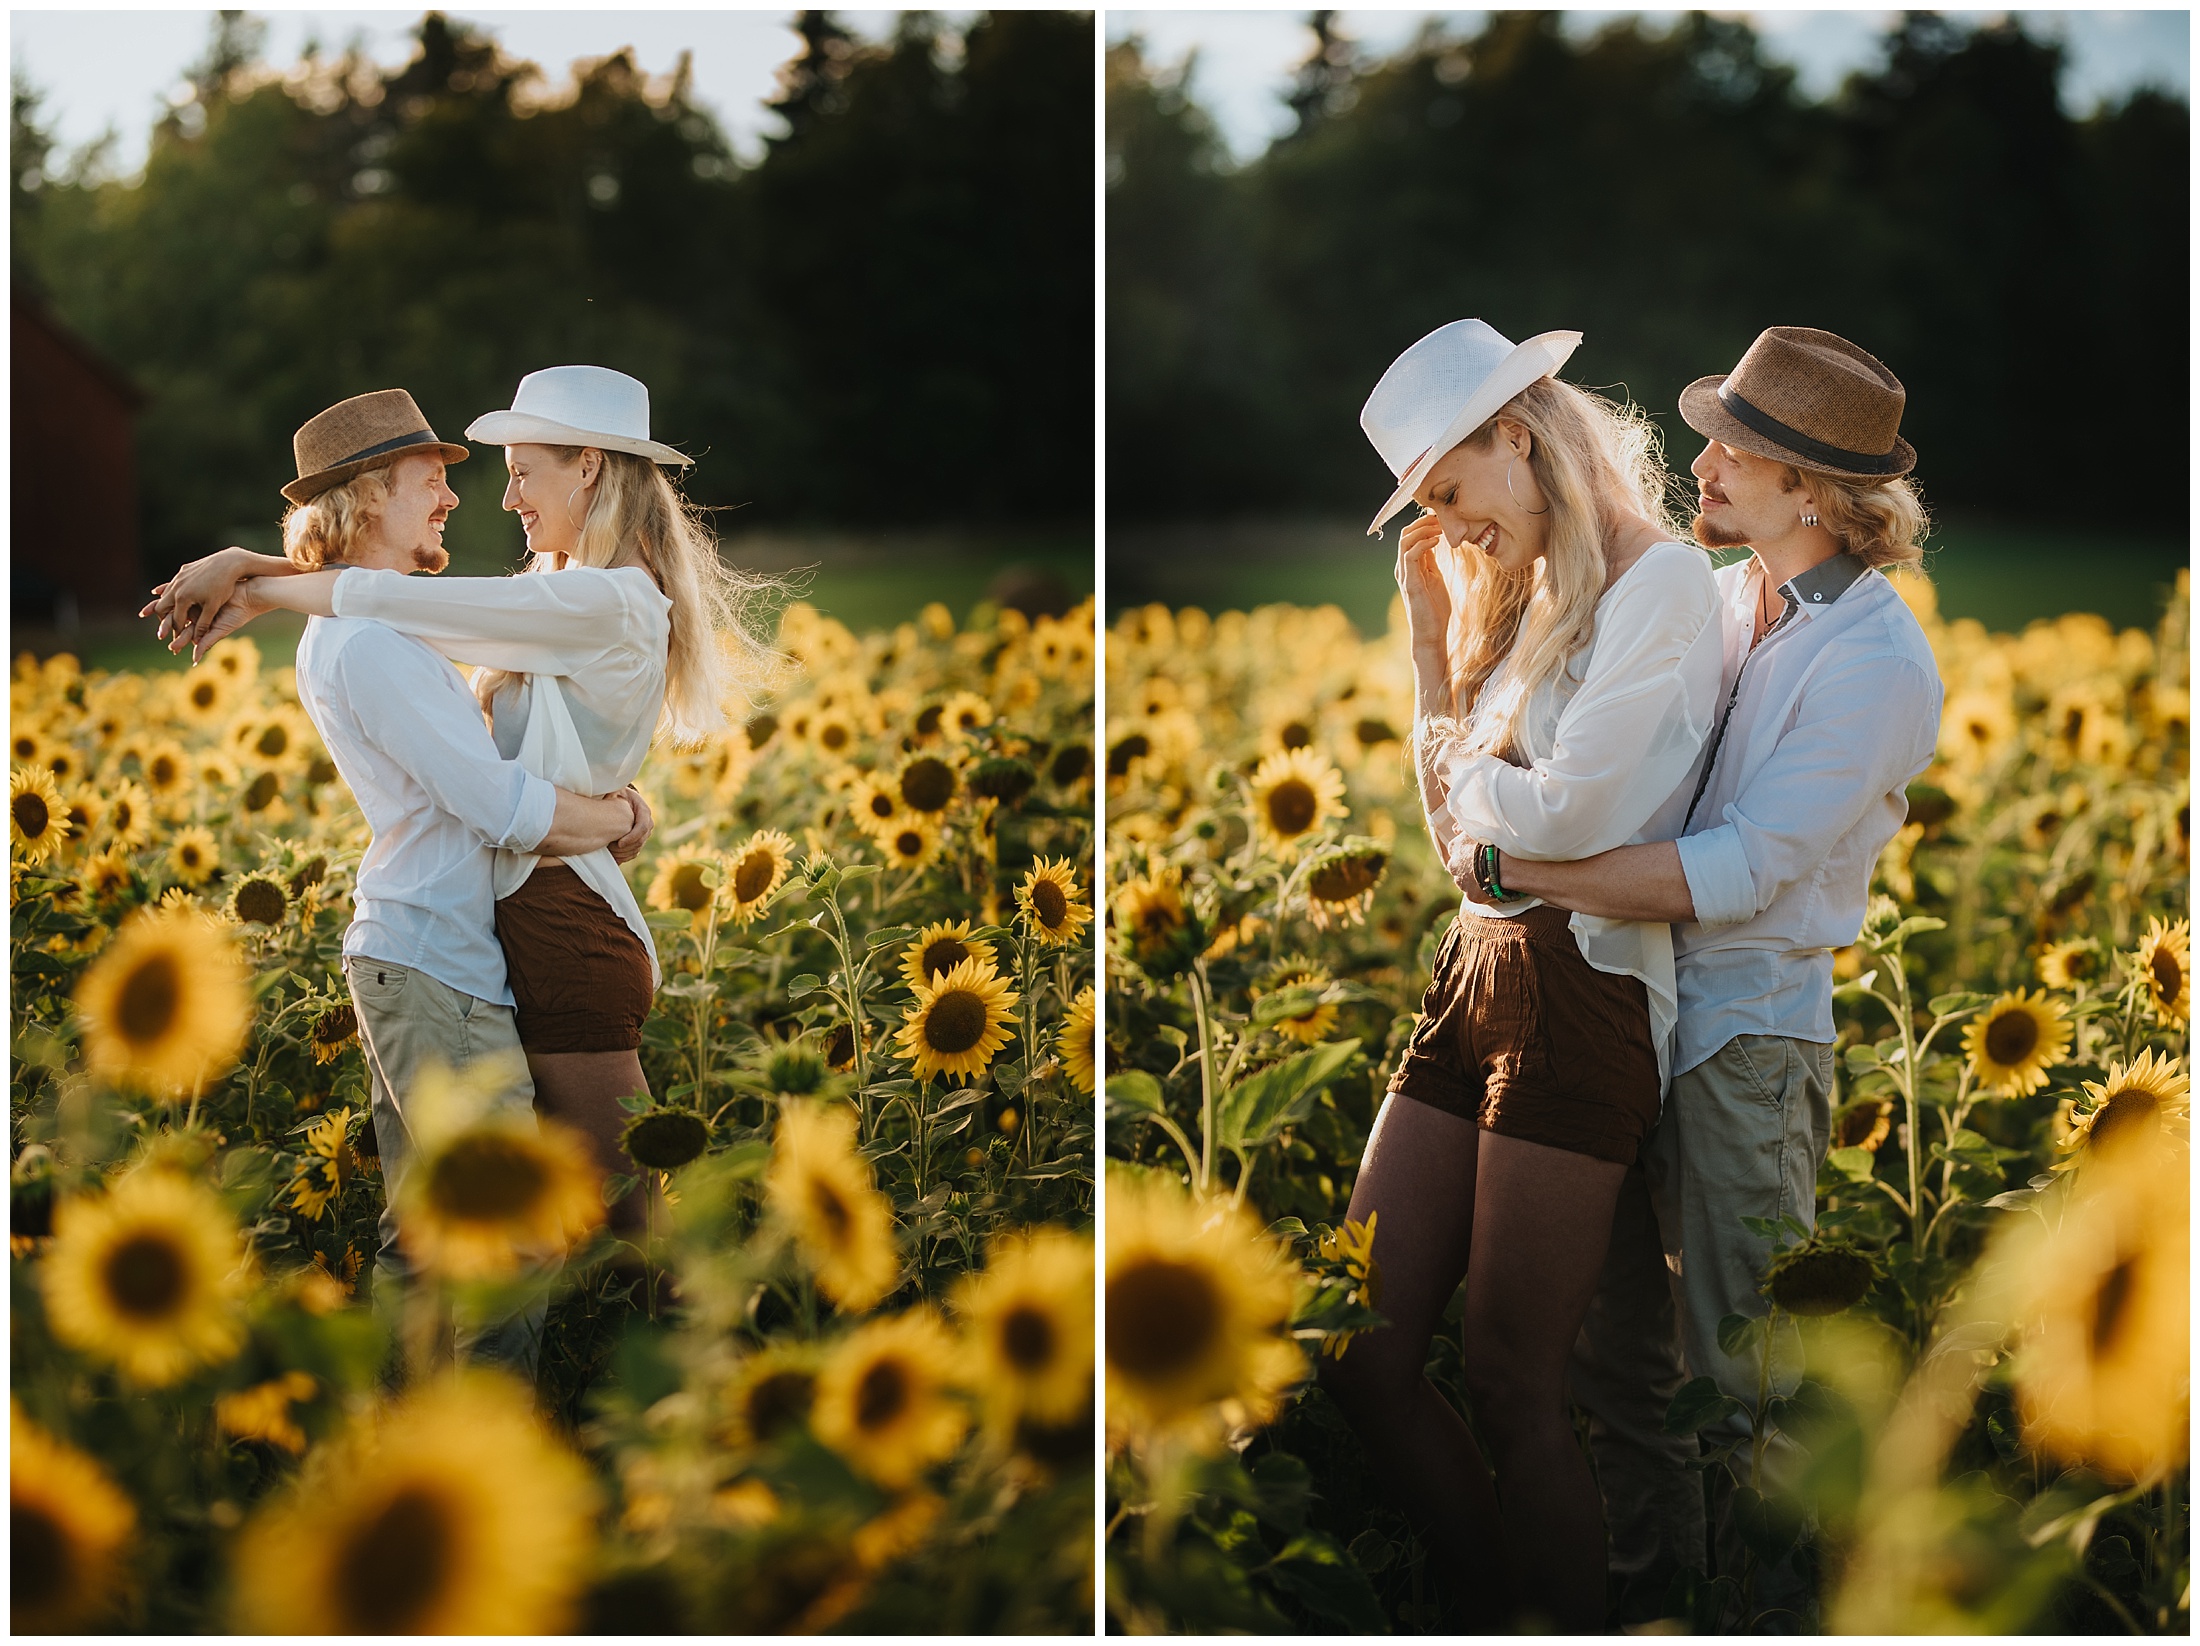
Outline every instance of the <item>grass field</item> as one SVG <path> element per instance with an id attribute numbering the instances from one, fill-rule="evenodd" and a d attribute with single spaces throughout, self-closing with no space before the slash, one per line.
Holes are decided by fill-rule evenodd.
<path id="1" fill-rule="evenodd" d="M 987 534 L 938 532 L 864 536 L 787 533 L 728 535 L 726 552 L 739 565 L 786 578 L 811 604 L 860 633 L 911 619 L 930 601 L 940 601 L 962 620 L 984 599 L 1000 599 L 1019 586 L 1051 587 L 1063 609 L 1095 589 L 1090 538 L 1063 533 Z M 13 650 L 73 651 L 87 667 L 142 670 L 180 665 L 155 638 L 152 623 L 123 622 L 89 625 L 69 636 L 17 628 Z M 289 665 L 304 623 L 281 613 L 257 620 L 250 631 L 271 668 Z M 495 576 L 508 564 L 475 545 L 458 545 L 452 573 Z"/>
<path id="2" fill-rule="evenodd" d="M 1108 548 L 1107 615 L 1151 601 L 1216 610 L 1245 609 L 1271 602 L 1339 605 L 1365 635 L 1381 632 L 1394 590 L 1392 571 L 1398 532 L 1378 544 L 1353 521 L 1303 520 L 1158 526 L 1110 531 Z M 2188 548 L 2179 538 L 2018 527 L 1951 515 L 1932 533 L 1926 561 L 1946 616 L 1976 618 L 1994 632 L 2018 632 L 2031 620 L 2076 611 L 2097 612 L 2117 626 L 2151 627 Z"/>

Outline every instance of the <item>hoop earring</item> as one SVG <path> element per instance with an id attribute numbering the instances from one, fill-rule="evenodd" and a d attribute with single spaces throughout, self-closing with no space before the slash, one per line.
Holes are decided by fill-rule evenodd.
<path id="1" fill-rule="evenodd" d="M 1508 462 L 1507 481 L 1508 496 L 1512 499 L 1516 507 L 1521 509 L 1523 513 L 1540 516 L 1549 512 L 1551 506 L 1548 501 L 1541 510 L 1529 510 L 1521 505 L 1513 489 L 1512 478 L 1513 468 L 1517 461 L 1517 452 L 1512 460 Z"/>
<path id="2" fill-rule="evenodd" d="M 577 485 L 569 494 L 567 502 L 567 510 L 569 522 L 577 532 L 585 528 L 585 520 L 574 518 L 571 504 L 581 486 Z"/>
<path id="3" fill-rule="evenodd" d="M 1819 517 L 1815 511 L 1804 511 L 1800 517 L 1802 525 L 1806 527 L 1816 527 L 1819 523 Z"/>

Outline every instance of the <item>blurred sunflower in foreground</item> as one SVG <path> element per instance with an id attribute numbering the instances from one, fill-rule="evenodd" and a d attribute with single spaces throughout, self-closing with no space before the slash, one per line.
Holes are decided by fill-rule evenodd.
<path id="1" fill-rule="evenodd" d="M 789 1103 L 781 1109 L 765 1183 L 769 1200 L 814 1271 L 819 1290 L 843 1310 L 867 1310 L 895 1288 L 901 1269 L 894 1238 L 892 1208 L 874 1187 L 871 1170 L 856 1152 L 856 1115 L 844 1105 Z"/>
<path id="2" fill-rule="evenodd" d="M 997 1239 L 989 1251 L 985 1269 L 960 1283 L 953 1305 L 966 1324 L 972 1349 L 971 1383 L 986 1396 L 989 1426 L 997 1436 L 1011 1433 L 1021 1419 L 1048 1426 L 1067 1423 L 1089 1407 L 1092 1399 L 1094 1262 L 1091 1241 L 1058 1230 L 1046 1229 Z"/>
<path id="3" fill-rule="evenodd" d="M 86 1061 L 95 1073 L 161 1097 L 180 1099 L 196 1094 L 234 1063 L 251 1022 L 251 1008 L 242 964 L 217 926 L 193 910 L 150 911 L 133 915 L 85 974 L 76 991 L 76 1006 L 84 1022 Z"/>
<path id="4" fill-rule="evenodd" d="M 11 1503 L 11 1631 L 18 1634 L 54 1634 L 86 1628 L 111 1613 L 125 1596 L 125 1555 L 136 1529 L 136 1508 L 96 1461 L 30 1422 L 11 1396 L 10 1451 Z"/>
<path id="5" fill-rule="evenodd" d="M 952 1336 L 929 1306 L 919 1305 L 893 1317 L 865 1322 L 834 1349 L 818 1374 L 810 1421 L 816 1436 L 864 1474 L 892 1489 L 907 1486 L 932 1464 L 954 1453 L 968 1424 L 965 1411 L 953 1397 L 958 1349 Z"/>

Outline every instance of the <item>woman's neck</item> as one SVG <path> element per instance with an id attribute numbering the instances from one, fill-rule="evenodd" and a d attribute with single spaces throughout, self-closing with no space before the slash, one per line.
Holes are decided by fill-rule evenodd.
<path id="1" fill-rule="evenodd" d="M 1638 517 L 1629 516 L 1605 530 L 1604 541 L 1607 572 L 1603 587 L 1607 591 L 1637 562 L 1650 546 L 1664 539 L 1664 534 L 1653 524 Z"/>

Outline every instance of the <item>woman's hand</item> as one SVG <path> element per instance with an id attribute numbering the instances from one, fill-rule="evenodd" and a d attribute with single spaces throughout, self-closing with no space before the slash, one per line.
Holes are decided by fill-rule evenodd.
<path id="1" fill-rule="evenodd" d="M 220 608 L 209 615 L 202 614 L 195 622 L 178 618 L 164 620 L 161 631 L 163 638 L 171 634 L 171 623 L 175 625 L 168 649 L 173 653 L 181 652 L 186 645 L 191 646 L 193 665 L 201 660 L 208 649 L 252 619 L 277 608 L 255 595 L 257 579 L 248 577 L 237 583 L 235 591 Z"/>
<path id="2" fill-rule="evenodd" d="M 1402 530 L 1395 575 L 1405 605 L 1410 640 L 1416 663 L 1432 658 L 1441 666 L 1445 654 L 1452 603 L 1437 555 L 1443 541 L 1442 523 L 1433 514 L 1425 513 Z"/>
<path id="3" fill-rule="evenodd" d="M 634 815 L 634 825 L 627 834 L 611 844 L 609 848 L 616 862 L 623 864 L 634 859 L 653 831 L 654 823 L 652 811 L 636 787 L 631 785 L 619 793 L 627 800 Z"/>
<path id="4" fill-rule="evenodd" d="M 258 558 L 235 546 L 183 565 L 169 581 L 155 588 L 153 600 L 140 611 L 140 616 L 161 618 L 160 639 L 196 625 L 201 618 L 210 617 L 228 603 L 240 581 L 251 573 L 250 561 Z"/>

